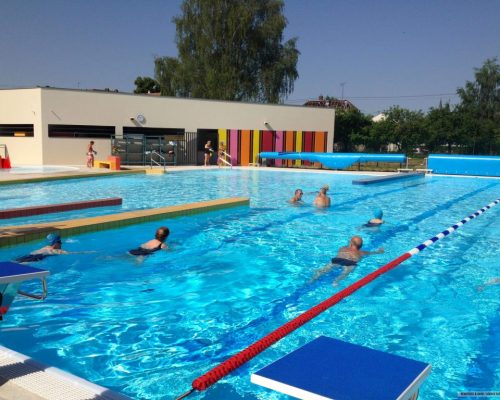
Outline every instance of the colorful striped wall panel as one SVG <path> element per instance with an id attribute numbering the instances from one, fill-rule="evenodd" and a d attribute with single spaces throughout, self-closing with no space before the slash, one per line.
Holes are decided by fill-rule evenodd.
<path id="1" fill-rule="evenodd" d="M 237 165 L 246 166 L 250 164 L 258 162 L 258 154 L 263 151 L 312 152 L 326 152 L 327 132 L 301 131 L 280 131 L 256 130 L 218 129 L 218 138 L 219 146 L 223 141 L 228 152 L 231 156 L 233 165 Z M 311 165 L 309 161 L 291 160 L 269 160 L 271 165 L 288 167 L 304 165 Z M 314 163 L 314 167 L 321 167 L 321 163 Z"/>

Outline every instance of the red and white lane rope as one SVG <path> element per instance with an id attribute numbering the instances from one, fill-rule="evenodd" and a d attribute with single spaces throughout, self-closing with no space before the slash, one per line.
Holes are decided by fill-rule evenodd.
<path id="1" fill-rule="evenodd" d="M 450 234 L 471 220 L 479 216 L 489 209 L 500 203 L 500 199 L 498 199 L 458 222 L 435 236 L 415 247 L 349 286 L 283 325 L 243 350 L 226 360 L 192 382 L 192 389 L 175 399 L 180 400 L 197 390 L 202 391 L 206 389 L 284 337 L 328 309 L 378 277 L 396 267 L 409 258 L 423 250 L 439 240 Z"/>

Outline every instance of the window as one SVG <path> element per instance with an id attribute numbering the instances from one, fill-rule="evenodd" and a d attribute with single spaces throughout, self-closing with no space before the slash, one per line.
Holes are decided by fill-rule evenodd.
<path id="1" fill-rule="evenodd" d="M 102 126 L 80 125 L 52 125 L 48 124 L 48 133 L 49 137 L 56 138 L 93 138 L 97 139 L 101 138 L 106 139 L 110 138 L 115 135 L 115 126 Z"/>
<path id="2" fill-rule="evenodd" d="M 34 137 L 34 124 L 0 124 L 0 137 Z"/>
<path id="3" fill-rule="evenodd" d="M 184 129 L 180 128 L 155 128 L 133 127 L 123 127 L 123 135 L 126 136 L 141 137 L 142 135 L 147 136 L 156 136 L 177 135 L 184 135 Z"/>

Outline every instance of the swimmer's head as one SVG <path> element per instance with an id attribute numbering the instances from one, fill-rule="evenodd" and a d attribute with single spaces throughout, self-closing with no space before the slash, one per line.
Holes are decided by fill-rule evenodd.
<path id="1" fill-rule="evenodd" d="M 353 236 L 350 241 L 350 244 L 357 248 L 358 250 L 361 249 L 362 245 L 363 245 L 363 241 L 361 237 L 359 236 Z"/>
<path id="2" fill-rule="evenodd" d="M 302 189 L 296 189 L 295 192 L 295 196 L 302 196 L 303 194 L 303 193 Z"/>
<path id="3" fill-rule="evenodd" d="M 164 242 L 167 238 L 168 237 L 170 232 L 168 228 L 169 227 L 161 227 L 159 228 L 158 228 L 155 234 L 155 238 L 161 242 Z"/>
<path id="4" fill-rule="evenodd" d="M 374 211 L 374 218 L 378 219 L 382 219 L 383 215 L 383 211 L 379 208 L 376 208 Z"/>
<path id="5" fill-rule="evenodd" d="M 321 187 L 320 192 L 324 193 L 325 195 L 326 193 L 329 189 L 329 185 L 325 185 Z"/>
<path id="6" fill-rule="evenodd" d="M 46 240 L 49 245 L 49 246 L 53 246 L 59 243 L 60 245 L 61 243 L 61 238 L 58 234 L 52 233 L 48 235 L 47 234 Z"/>

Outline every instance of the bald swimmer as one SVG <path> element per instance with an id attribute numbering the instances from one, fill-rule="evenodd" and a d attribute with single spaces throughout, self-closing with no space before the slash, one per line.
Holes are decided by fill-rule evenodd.
<path id="1" fill-rule="evenodd" d="M 375 254 L 383 254 L 385 249 L 381 248 L 373 252 L 360 250 L 363 244 L 363 239 L 359 236 L 353 236 L 350 240 L 349 245 L 339 249 L 337 254 L 328 265 L 317 271 L 311 280 L 311 283 L 324 274 L 329 272 L 333 269 L 342 268 L 342 273 L 333 281 L 332 285 L 335 286 L 351 272 L 355 269 L 359 260 L 365 256 Z"/>

